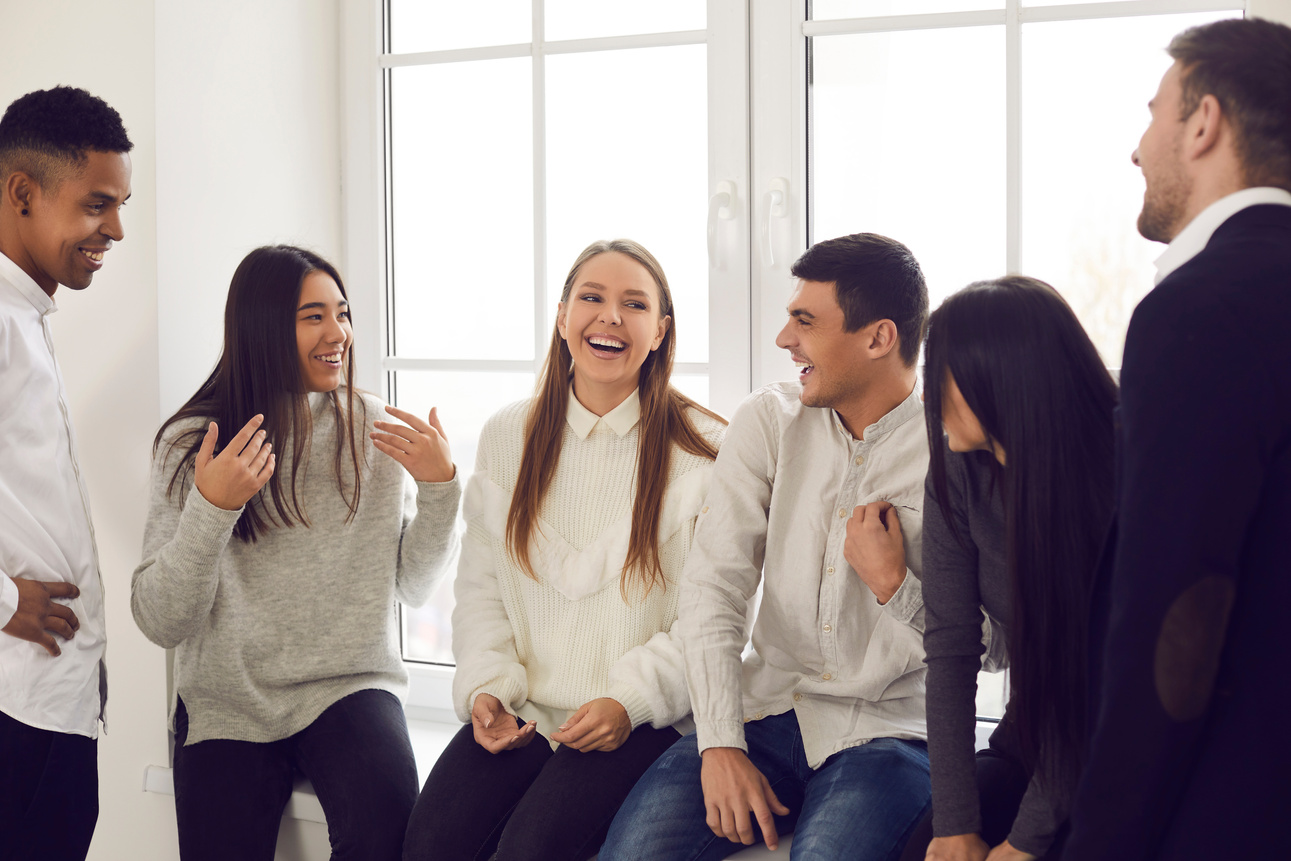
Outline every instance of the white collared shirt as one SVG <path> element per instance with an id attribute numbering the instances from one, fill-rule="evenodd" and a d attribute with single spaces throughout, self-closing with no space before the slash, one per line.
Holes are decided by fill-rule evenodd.
<path id="1" fill-rule="evenodd" d="M 621 438 L 626 436 L 640 419 L 640 408 L 639 389 L 634 389 L 631 394 L 610 411 L 603 416 L 598 416 L 587 408 L 576 398 L 572 384 L 569 390 L 569 402 L 567 410 L 567 422 L 581 440 L 586 440 L 598 421 L 602 421 Z"/>
<path id="2" fill-rule="evenodd" d="M 1267 187 L 1253 187 L 1234 192 L 1212 203 L 1200 213 L 1179 233 L 1155 262 L 1157 270 L 1154 283 L 1159 284 L 1167 277 L 1198 254 L 1205 248 L 1216 229 L 1235 214 L 1248 207 L 1261 204 L 1277 204 L 1291 206 L 1291 193 L 1281 188 Z"/>
<path id="3" fill-rule="evenodd" d="M 81 624 L 73 639 L 59 642 L 62 654 L 54 659 L 39 645 L 0 633 L 0 711 L 30 726 L 47 730 L 96 737 L 106 691 L 102 664 L 105 642 L 104 602 L 88 498 L 81 474 L 64 386 L 54 352 L 48 316 L 58 309 L 53 299 L 8 257 L 0 253 L 0 625 L 7 624 L 16 610 L 19 591 L 10 578 L 71 582 L 80 588 L 80 597 L 67 602 Z"/>
<path id="4" fill-rule="evenodd" d="M 801 383 L 786 381 L 755 391 L 735 412 L 717 461 L 684 574 L 679 617 L 699 747 L 745 747 L 743 722 L 795 710 L 809 765 L 816 769 L 833 753 L 882 737 L 926 739 L 923 601 L 920 582 L 923 492 L 929 457 L 919 387 L 856 440 L 832 410 L 801 405 Z M 844 558 L 845 527 L 856 506 L 882 500 L 895 504 L 905 545 L 907 577 L 892 598 L 882 606 Z M 763 593 L 752 632 L 752 651 L 741 661 L 746 638 L 746 607 L 761 582 Z"/>

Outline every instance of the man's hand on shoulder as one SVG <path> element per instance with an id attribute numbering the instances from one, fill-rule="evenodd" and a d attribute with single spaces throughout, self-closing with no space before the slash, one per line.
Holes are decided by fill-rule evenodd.
<path id="1" fill-rule="evenodd" d="M 737 843 L 753 845 L 755 837 L 750 816 L 751 811 L 760 827 L 766 845 L 773 850 L 779 845 L 772 814 L 786 815 L 791 811 L 779 801 L 766 778 L 752 763 L 745 752 L 737 748 L 717 747 L 706 749 L 702 754 L 701 780 L 707 816 L 707 824 L 716 835 Z"/>
<path id="2" fill-rule="evenodd" d="M 906 574 L 905 553 L 901 528 L 896 507 L 886 501 L 877 501 L 855 508 L 847 524 L 844 546 L 844 557 L 881 604 L 886 604 L 903 584 Z"/>
<path id="3" fill-rule="evenodd" d="M 18 578 L 12 578 L 20 593 L 17 609 L 11 619 L 2 629 L 5 634 L 39 644 L 53 657 L 60 656 L 61 650 L 53 635 L 56 634 L 66 640 L 72 639 L 80 624 L 75 614 L 68 606 L 54 602 L 55 597 L 73 599 L 79 596 L 79 588 L 73 584 L 62 582 L 44 582 Z"/>

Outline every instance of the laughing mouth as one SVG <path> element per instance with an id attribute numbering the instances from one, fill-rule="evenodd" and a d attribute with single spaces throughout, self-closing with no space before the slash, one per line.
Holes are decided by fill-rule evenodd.
<path id="1" fill-rule="evenodd" d="M 814 369 L 814 365 L 809 362 L 795 359 L 794 363 L 801 375 L 805 376 L 811 373 Z"/>
<path id="2" fill-rule="evenodd" d="M 314 356 L 313 358 L 331 366 L 339 368 L 342 362 L 343 352 L 332 353 Z"/>
<path id="3" fill-rule="evenodd" d="M 84 248 L 78 248 L 78 250 L 89 259 L 97 263 L 102 262 L 107 249 L 101 249 L 95 250 Z"/>
<path id="4" fill-rule="evenodd" d="M 594 348 L 598 350 L 614 353 L 620 353 L 627 349 L 627 344 L 619 339 L 600 335 L 596 335 L 587 337 L 587 342 Z"/>

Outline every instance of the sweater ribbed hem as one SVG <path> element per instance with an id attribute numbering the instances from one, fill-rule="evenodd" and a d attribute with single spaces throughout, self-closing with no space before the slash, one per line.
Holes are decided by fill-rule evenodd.
<path id="1" fill-rule="evenodd" d="M 653 712 L 645 698 L 633 688 L 622 684 L 612 684 L 610 690 L 609 697 L 620 703 L 627 712 L 633 730 L 646 723 L 650 722 L 653 717 Z"/>
<path id="2" fill-rule="evenodd" d="M 487 693 L 497 698 L 509 712 L 514 713 L 520 709 L 526 701 L 524 686 L 513 678 L 507 677 L 499 677 L 477 688 L 470 696 L 467 705 L 468 720 L 475 701 L 480 694 Z"/>

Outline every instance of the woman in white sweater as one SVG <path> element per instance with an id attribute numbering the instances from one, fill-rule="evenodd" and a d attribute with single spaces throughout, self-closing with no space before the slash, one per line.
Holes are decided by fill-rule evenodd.
<path id="1" fill-rule="evenodd" d="M 565 282 L 538 396 L 502 409 L 485 424 L 464 504 L 467 532 L 456 582 L 454 700 L 464 726 L 431 771 L 413 814 L 405 843 L 405 859 L 584 859 L 595 855 L 621 802 L 647 767 L 685 731 L 690 708 L 679 644 L 670 631 L 677 614 L 678 582 L 726 422 L 670 387 L 676 330 L 668 282 L 654 257 L 634 241 L 617 240 L 591 244 L 576 260 Z"/>
<path id="2" fill-rule="evenodd" d="M 226 308 L 224 352 L 208 381 L 158 432 L 143 560 L 132 578 L 132 610 L 139 628 L 155 643 L 174 650 L 175 797 L 182 859 L 273 859 L 279 823 L 298 769 L 310 778 L 327 818 L 334 859 L 396 859 L 417 792 L 417 777 L 400 699 L 408 680 L 398 649 L 396 601 L 418 606 L 427 599 L 453 557 L 459 486 L 439 421 L 386 408 L 411 426 L 373 420 L 382 413 L 379 400 L 354 389 L 348 304 L 340 277 L 331 265 L 304 249 L 278 245 L 252 251 L 234 273 Z"/>

